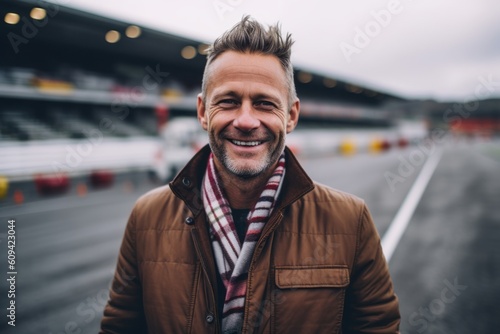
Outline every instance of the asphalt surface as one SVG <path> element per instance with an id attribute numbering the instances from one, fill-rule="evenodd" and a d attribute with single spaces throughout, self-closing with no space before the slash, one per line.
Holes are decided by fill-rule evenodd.
<path id="1" fill-rule="evenodd" d="M 442 147 L 442 156 L 390 261 L 390 267 L 402 315 L 401 333 L 496 333 L 500 327 L 498 299 L 500 295 L 500 206 L 500 141 L 495 142 L 449 143 Z M 0 206 L 0 243 L 1 253 L 0 269 L 4 278 L 7 271 L 7 219 L 16 219 L 16 328 L 7 326 L 7 280 L 2 278 L 0 285 L 2 315 L 0 325 L 0 333 L 97 333 L 125 224 L 133 204 L 139 195 L 154 187 L 145 178 L 129 180 L 124 178 L 117 181 L 113 188 L 99 191 L 91 190 L 84 196 L 78 196 L 75 192 L 50 198 L 33 197 L 33 202 L 17 205 L 9 203 Z M 410 147 L 403 150 L 394 150 L 377 155 L 359 154 L 350 157 L 330 156 L 302 159 L 304 167 L 315 180 L 366 199 L 380 234 L 384 235 L 413 185 L 428 155 L 424 148 Z"/>

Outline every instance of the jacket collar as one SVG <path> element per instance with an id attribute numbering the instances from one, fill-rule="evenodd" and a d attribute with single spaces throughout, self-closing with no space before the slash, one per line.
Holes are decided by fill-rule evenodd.
<path id="1" fill-rule="evenodd" d="M 205 174 L 208 157 L 211 151 L 208 143 L 196 154 L 169 184 L 171 189 L 179 198 L 183 200 L 196 217 L 203 208 L 203 201 L 201 197 L 201 186 L 203 178 Z M 278 211 L 299 199 L 314 188 L 314 183 L 303 169 L 294 155 L 288 147 L 285 147 L 286 169 L 284 181 L 281 192 L 274 210 Z"/>

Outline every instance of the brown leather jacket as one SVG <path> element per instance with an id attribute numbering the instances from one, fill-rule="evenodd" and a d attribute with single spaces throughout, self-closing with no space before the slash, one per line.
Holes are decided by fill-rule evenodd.
<path id="1" fill-rule="evenodd" d="M 398 333 L 400 319 L 398 302 L 380 245 L 380 239 L 367 208 L 362 200 L 311 181 L 290 151 L 286 148 L 286 173 L 281 195 L 256 247 L 249 271 L 243 333 Z M 115 275 L 101 325 L 101 333 L 220 333 L 220 327 L 217 309 L 217 272 L 199 188 L 205 171 L 209 148 L 205 146 L 169 185 L 149 192 L 138 200 L 130 216 L 121 247 Z"/>

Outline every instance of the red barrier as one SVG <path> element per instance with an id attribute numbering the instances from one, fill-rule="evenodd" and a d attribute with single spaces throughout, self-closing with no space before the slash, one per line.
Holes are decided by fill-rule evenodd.
<path id="1" fill-rule="evenodd" d="M 39 194 L 45 195 L 54 194 L 64 193 L 69 189 L 70 183 L 68 176 L 65 174 L 37 174 L 34 179 L 36 188 Z"/>
<path id="2" fill-rule="evenodd" d="M 400 148 L 404 148 L 408 146 L 409 145 L 409 141 L 405 138 L 399 137 L 401 138 L 398 138 L 397 142 L 397 146 Z"/>
<path id="3" fill-rule="evenodd" d="M 387 139 L 383 139 L 381 142 L 381 150 L 384 151 L 389 150 L 391 148 L 391 144 Z"/>
<path id="4" fill-rule="evenodd" d="M 108 187 L 112 185 L 114 181 L 114 175 L 111 171 L 105 170 L 98 170 L 96 171 L 92 171 L 90 175 L 90 182 L 93 187 L 98 188 L 104 188 Z"/>

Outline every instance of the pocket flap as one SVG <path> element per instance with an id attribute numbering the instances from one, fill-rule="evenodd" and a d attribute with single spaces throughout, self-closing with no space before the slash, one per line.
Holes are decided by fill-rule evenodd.
<path id="1" fill-rule="evenodd" d="M 347 267 L 330 266 L 332 267 L 276 267 L 276 285 L 280 288 L 310 288 L 333 287 L 337 288 L 346 287 L 349 283 L 349 272 Z"/>

